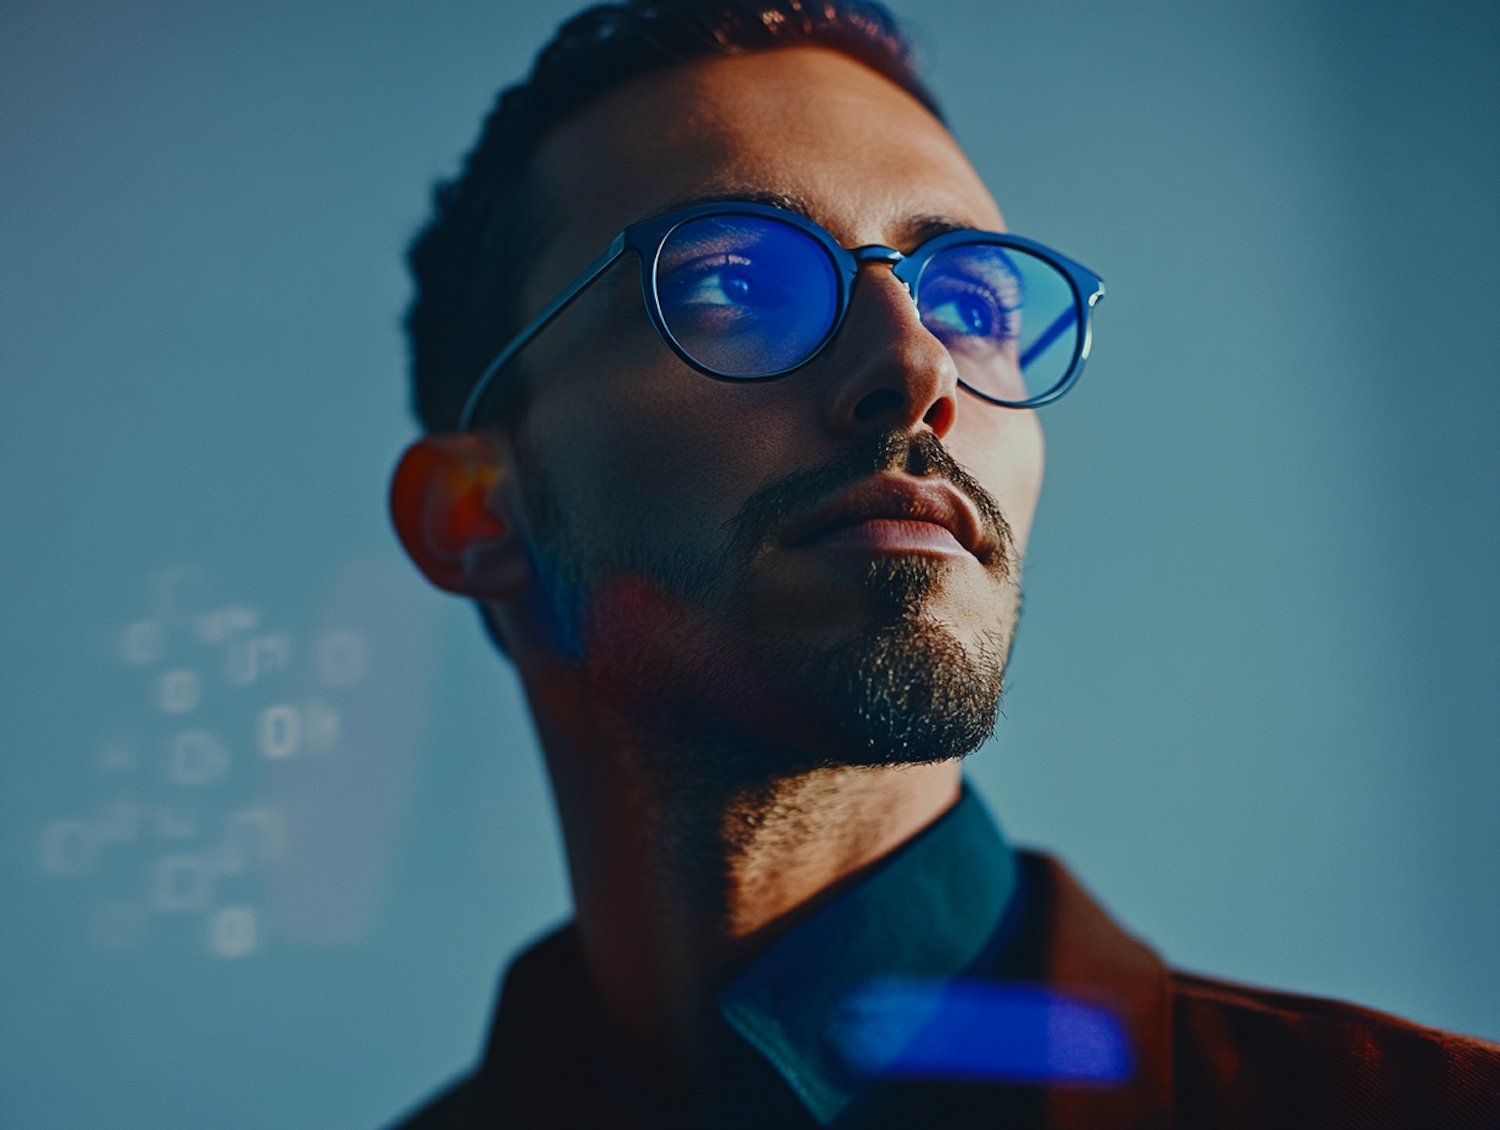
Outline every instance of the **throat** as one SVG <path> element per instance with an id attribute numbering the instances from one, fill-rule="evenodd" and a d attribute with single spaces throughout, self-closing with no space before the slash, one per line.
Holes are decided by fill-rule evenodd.
<path id="1" fill-rule="evenodd" d="M 528 664 L 522 669 L 532 701 L 546 704 L 538 720 L 566 842 L 578 931 L 592 979 L 614 1029 L 656 1060 L 696 1073 L 696 1055 L 712 1025 L 718 993 L 781 936 L 865 876 L 895 849 L 941 816 L 961 795 L 958 759 L 891 765 L 837 765 L 766 772 L 767 752 L 704 739 L 701 728 L 691 751 L 602 706 L 575 667 Z"/>
<path id="2" fill-rule="evenodd" d="M 790 929 L 862 879 L 888 855 L 947 811 L 960 796 L 959 763 L 950 761 L 918 765 L 820 768 L 721 793 L 716 804 L 706 805 L 707 789 L 667 789 L 658 795 L 646 833 L 645 865 L 656 913 L 660 955 L 674 954 L 659 975 L 682 980 L 677 987 L 681 1009 L 692 1014 L 711 1004 L 709 998 Z"/>

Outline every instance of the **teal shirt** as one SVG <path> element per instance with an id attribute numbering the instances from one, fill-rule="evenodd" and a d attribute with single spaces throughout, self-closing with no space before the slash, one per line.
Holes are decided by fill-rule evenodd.
<path id="1" fill-rule="evenodd" d="M 868 1068 L 848 1052 L 847 1006 L 862 986 L 885 979 L 944 980 L 961 976 L 994 955 L 1003 923 L 1019 882 L 1016 857 L 980 799 L 967 784 L 954 807 L 898 850 L 874 873 L 788 932 L 719 995 L 720 1010 L 730 1025 L 772 1065 L 820 1123 L 826 1125 L 841 1116 L 873 1080 Z"/>

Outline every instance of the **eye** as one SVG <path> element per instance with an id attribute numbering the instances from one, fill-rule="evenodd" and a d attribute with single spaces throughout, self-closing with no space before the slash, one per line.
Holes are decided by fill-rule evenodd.
<path id="1" fill-rule="evenodd" d="M 999 249 L 985 245 L 962 245 L 940 253 L 923 272 L 919 283 L 918 298 L 921 320 L 927 328 L 942 340 L 983 338 L 997 345 L 1015 340 L 1020 334 L 1023 299 L 1020 281 L 1008 258 Z"/>
<path id="2" fill-rule="evenodd" d="M 728 300 L 743 305 L 759 305 L 761 298 L 761 288 L 758 282 L 750 272 L 741 267 L 730 267 L 718 273 L 719 288 Z"/>
<path id="3" fill-rule="evenodd" d="M 988 305 L 971 296 L 956 297 L 940 306 L 923 309 L 922 322 L 935 330 L 940 327 L 951 332 L 965 335 L 988 336 L 993 332 L 994 317 Z"/>
<path id="4" fill-rule="evenodd" d="M 923 286 L 921 291 L 920 314 L 923 324 L 939 337 L 981 337 L 999 340 L 1014 338 L 1018 332 L 1020 311 L 1017 307 L 1008 305 L 990 288 L 970 281 L 944 277 Z"/>
<path id="5" fill-rule="evenodd" d="M 658 314 L 674 345 L 692 361 L 721 376 L 760 377 L 784 371 L 803 363 L 825 340 L 837 318 L 841 289 L 835 262 L 815 238 L 794 225 L 763 217 L 714 214 L 690 221 L 671 233 L 658 252 L 653 277 Z"/>
<path id="6" fill-rule="evenodd" d="M 781 290 L 751 259 L 736 255 L 720 255 L 678 267 L 663 288 L 663 304 L 675 307 L 708 307 L 752 309 L 776 304 Z"/>

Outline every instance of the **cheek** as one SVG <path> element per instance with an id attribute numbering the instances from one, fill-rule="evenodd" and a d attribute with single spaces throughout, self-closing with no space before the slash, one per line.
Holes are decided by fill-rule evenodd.
<path id="1" fill-rule="evenodd" d="M 1035 411 L 1000 408 L 976 403 L 962 404 L 953 428 L 944 441 L 953 454 L 998 500 L 1016 538 L 1018 548 L 1024 550 L 1039 496 L 1043 477 L 1044 445 L 1042 430 Z M 960 391 L 960 398 L 972 399 Z"/>
<path id="2" fill-rule="evenodd" d="M 558 377 L 534 396 L 524 426 L 527 445 L 544 467 L 553 494 L 566 501 L 568 525 L 608 559 L 612 546 L 632 546 L 649 558 L 715 551 L 724 539 L 724 527 L 756 484 L 759 465 L 775 456 L 758 446 L 764 431 L 735 408 L 734 390 L 686 369 L 656 341 L 638 358 L 611 353 L 608 373 L 582 371 L 580 367 L 551 370 Z"/>

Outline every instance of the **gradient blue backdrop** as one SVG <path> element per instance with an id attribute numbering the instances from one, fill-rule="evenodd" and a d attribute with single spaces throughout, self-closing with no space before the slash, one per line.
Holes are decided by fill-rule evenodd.
<path id="1" fill-rule="evenodd" d="M 570 3 L 13 0 L 0 7 L 0 742 L 0 1125 L 29 1130 L 374 1127 L 460 1068 L 476 1053 L 497 971 L 518 944 L 567 913 L 568 898 L 533 735 L 509 671 L 485 646 L 467 608 L 425 590 L 399 561 L 382 513 L 386 473 L 414 428 L 404 411 L 401 247 L 423 216 L 432 180 L 453 170 L 497 87 L 516 78 Z M 1004 722 L 970 769 L 1016 838 L 1056 849 L 1127 923 L 1187 968 L 1362 1001 L 1432 1023 L 1500 1039 L 1500 648 L 1500 393 L 1492 280 L 1500 254 L 1500 8 L 1492 3 L 909 2 L 903 4 L 955 129 L 1016 230 L 1067 250 L 1108 279 L 1093 363 L 1077 392 L 1046 412 L 1049 468 Z M 292 822 L 290 841 L 201 898 L 152 886 L 163 858 L 208 858 L 216 820 L 271 810 Z M 202 701 L 183 717 L 220 735 L 230 756 L 210 783 L 174 768 L 159 679 L 174 662 L 202 669 Z M 195 615 L 236 606 L 259 617 L 257 629 L 285 663 L 248 688 L 226 682 Z M 258 712 L 281 699 L 341 715 L 335 752 L 268 758 Z M 124 663 L 121 631 L 144 618 L 169 630 L 168 655 Z M 320 649 L 332 632 L 354 631 L 370 650 L 341 676 Z M 212 932 L 229 903 L 255 914 L 256 937 Z"/>

